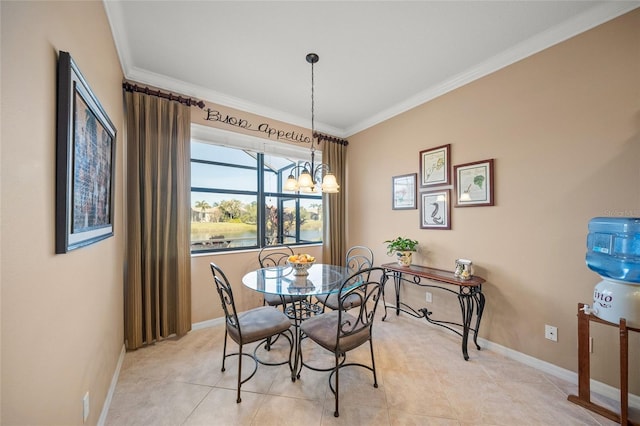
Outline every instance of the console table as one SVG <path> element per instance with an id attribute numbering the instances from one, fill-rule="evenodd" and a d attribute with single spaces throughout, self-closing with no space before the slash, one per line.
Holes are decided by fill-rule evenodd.
<path id="1" fill-rule="evenodd" d="M 466 281 L 455 276 L 453 272 L 419 265 L 402 266 L 396 263 L 388 263 L 381 266 L 393 274 L 395 293 L 395 305 L 390 305 L 385 302 L 385 314 L 382 320 L 387 319 L 387 308 L 395 310 L 398 316 L 401 311 L 417 318 L 424 318 L 429 323 L 443 327 L 452 331 L 462 337 L 462 352 L 465 360 L 469 359 L 467 344 L 470 331 L 474 333 L 473 340 L 477 349 L 481 349 L 477 342 L 477 336 L 485 304 L 485 297 L 482 291 L 482 285 L 486 280 L 475 275 Z M 432 312 L 425 307 L 417 310 L 400 301 L 401 287 L 402 282 L 425 287 L 437 288 L 456 295 L 460 304 L 462 319 L 461 323 L 431 319 Z M 458 286 L 457 292 L 441 285 L 443 284 Z M 476 315 L 475 327 L 471 327 L 474 311 Z"/>

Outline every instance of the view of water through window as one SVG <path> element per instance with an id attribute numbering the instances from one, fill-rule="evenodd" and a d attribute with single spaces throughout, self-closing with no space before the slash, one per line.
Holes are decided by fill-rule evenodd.
<path id="1" fill-rule="evenodd" d="M 191 242 L 192 252 L 203 252 L 286 244 L 290 245 L 322 241 L 322 220 L 323 216 L 322 197 L 320 193 L 303 194 L 283 192 L 282 188 L 292 168 L 304 160 L 269 154 L 258 153 L 196 141 L 191 142 L 191 168 Z"/>

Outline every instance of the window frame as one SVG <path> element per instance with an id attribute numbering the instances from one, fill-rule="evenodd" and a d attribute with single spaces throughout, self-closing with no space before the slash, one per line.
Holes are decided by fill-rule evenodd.
<path id="1" fill-rule="evenodd" d="M 244 250 L 256 250 L 265 247 L 277 247 L 285 244 L 290 246 L 309 245 L 323 245 L 322 234 L 319 241 L 300 241 L 301 224 L 300 217 L 301 200 L 316 200 L 324 207 L 324 196 L 320 193 L 309 194 L 298 192 L 285 192 L 282 187 L 286 177 L 293 166 L 286 166 L 277 170 L 270 167 L 265 167 L 265 156 L 271 155 L 287 159 L 299 165 L 310 160 L 310 152 L 305 148 L 256 138 L 238 134 L 230 135 L 226 132 L 192 123 L 192 134 L 190 143 L 197 142 L 241 150 L 256 159 L 256 166 L 252 166 L 209 160 L 190 158 L 190 164 L 194 163 L 215 166 L 230 167 L 255 171 L 256 177 L 257 190 L 241 190 L 206 187 L 190 187 L 190 209 L 194 208 L 192 204 L 194 193 L 243 195 L 255 197 L 258 207 L 256 212 L 257 232 L 255 245 L 236 247 L 212 247 L 194 251 L 190 236 L 190 254 L 195 255 L 229 252 Z M 275 198 L 278 215 L 278 230 L 277 235 L 279 239 L 278 244 L 267 244 L 266 213 L 267 198 Z M 283 227 L 284 204 L 288 201 L 295 201 L 295 242 L 286 242 Z M 277 180 L 277 191 L 265 190 L 265 176 L 268 172 L 276 174 Z M 225 137 L 220 137 L 220 132 L 225 133 Z"/>

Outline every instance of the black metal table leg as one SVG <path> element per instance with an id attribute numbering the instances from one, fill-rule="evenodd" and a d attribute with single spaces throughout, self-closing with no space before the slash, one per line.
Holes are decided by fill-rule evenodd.
<path id="1" fill-rule="evenodd" d="M 397 316 L 401 311 L 416 318 L 423 318 L 431 324 L 445 328 L 459 335 L 462 339 L 462 353 L 465 360 L 469 359 L 468 349 L 469 333 L 474 332 L 473 341 L 477 349 L 482 349 L 477 341 L 481 320 L 485 305 L 485 297 L 482 292 L 482 284 L 486 280 L 477 276 L 473 276 L 468 279 L 461 279 L 449 271 L 416 265 L 403 266 L 390 263 L 382 265 L 389 273 L 393 273 L 395 292 L 396 290 L 395 306 L 385 305 L 385 313 L 382 320 L 386 320 L 388 313 L 386 308 L 395 308 Z M 401 284 L 403 280 L 421 287 L 434 288 L 457 295 L 461 311 L 461 322 L 432 319 L 432 313 L 428 308 L 415 309 L 407 304 L 400 301 Z M 457 292 L 441 284 L 458 286 Z M 472 327 L 474 312 L 476 316 L 475 326 Z M 413 279 L 404 278 L 403 274 L 410 275 Z M 422 283 L 423 278 L 429 283 Z"/>
<path id="2" fill-rule="evenodd" d="M 394 273 L 394 281 L 396 297 L 396 316 L 399 316 L 400 312 L 400 298 L 401 280 L 402 276 L 401 273 Z"/>
<path id="3" fill-rule="evenodd" d="M 477 314 L 476 315 L 476 324 L 474 330 L 474 339 L 473 339 L 477 349 L 480 350 L 481 348 L 477 342 L 477 338 L 484 309 L 485 303 L 485 297 L 483 293 L 482 294 L 481 289 L 475 293 L 474 297 L 476 301 Z"/>
<path id="4" fill-rule="evenodd" d="M 393 272 L 393 279 L 395 294 L 395 306 L 396 316 L 399 316 L 401 310 L 400 305 L 400 291 L 402 278 L 401 273 L 397 272 Z M 384 321 L 387 317 L 387 308 L 389 307 L 386 303 L 386 299 L 383 291 L 383 299 L 385 311 L 382 321 Z"/>
<path id="5" fill-rule="evenodd" d="M 461 310 L 462 320 L 462 352 L 465 360 L 468 360 L 469 358 L 467 347 L 469 330 L 470 326 L 471 317 L 473 309 L 473 301 L 469 299 L 471 299 L 470 295 L 460 292 L 458 295 L 459 302 Z"/>

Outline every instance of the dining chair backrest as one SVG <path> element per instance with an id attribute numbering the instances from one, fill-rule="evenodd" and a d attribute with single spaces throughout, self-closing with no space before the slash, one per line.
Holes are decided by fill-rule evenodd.
<path id="1" fill-rule="evenodd" d="M 283 265 L 285 264 L 288 257 L 294 254 L 292 248 L 288 246 L 284 245 L 273 249 L 270 247 L 266 247 L 262 248 L 259 254 L 258 258 L 261 268 Z"/>
<path id="2" fill-rule="evenodd" d="M 366 268 L 356 272 L 344 280 L 339 291 L 337 301 L 337 308 L 328 313 L 314 316 L 302 322 L 300 329 L 307 338 L 334 354 L 335 363 L 333 368 L 328 369 L 318 368 L 305 364 L 309 368 L 319 371 L 331 371 L 329 378 L 329 387 L 335 397 L 335 407 L 334 416 L 339 417 L 339 378 L 341 368 L 356 366 L 364 367 L 372 372 L 374 381 L 373 386 L 378 388 L 375 364 L 372 331 L 376 310 L 382 296 L 387 277 L 384 269 L 378 268 Z M 371 361 L 370 365 L 355 361 L 347 363 L 347 352 L 369 342 Z"/>
<path id="3" fill-rule="evenodd" d="M 214 263 L 210 263 L 211 270 L 213 275 L 214 281 L 222 306 L 225 316 L 225 321 L 227 329 L 231 329 L 235 330 L 235 333 L 231 333 L 232 336 L 237 335 L 242 342 L 242 332 L 239 325 L 239 322 L 233 294 L 231 286 L 226 276 L 220 267 Z"/>
<path id="4" fill-rule="evenodd" d="M 361 271 L 370 268 L 374 267 L 374 257 L 373 253 L 371 249 L 365 246 L 353 246 L 347 251 L 346 256 L 346 266 L 352 271 Z M 360 279 L 360 276 L 354 276 L 354 279 Z M 363 278 L 368 279 L 368 275 Z"/>
<path id="5" fill-rule="evenodd" d="M 374 267 L 374 256 L 372 251 L 370 248 L 363 246 L 354 246 L 349 248 L 346 254 L 346 266 L 355 271 L 359 271 L 363 269 L 370 268 Z"/>
<path id="6" fill-rule="evenodd" d="M 387 277 L 384 269 L 374 267 L 360 270 L 344 280 L 340 292 L 339 300 L 337 336 L 337 353 L 344 353 L 363 343 L 357 336 L 365 333 L 370 337 L 375 314 Z M 352 286 L 356 280 L 358 284 Z"/>
<path id="7" fill-rule="evenodd" d="M 285 245 L 276 248 L 268 247 L 262 248 L 258 256 L 258 260 L 261 268 L 280 266 L 285 265 L 288 258 L 294 254 L 292 247 Z M 264 293 L 263 304 L 274 306 L 282 306 L 293 301 L 304 300 L 307 296 L 283 296 Z"/>

